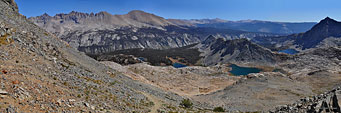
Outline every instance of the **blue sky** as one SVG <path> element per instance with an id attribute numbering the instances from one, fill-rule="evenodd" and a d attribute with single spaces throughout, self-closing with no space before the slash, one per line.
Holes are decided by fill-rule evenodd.
<path id="1" fill-rule="evenodd" d="M 124 14 L 132 10 L 141 10 L 161 16 L 165 18 L 188 19 L 219 18 L 229 20 L 245 20 L 249 19 L 258 20 L 281 21 L 290 22 L 316 22 L 328 16 L 337 20 L 341 20 L 341 0 L 15 0 L 19 6 L 20 13 L 29 17 L 41 15 L 46 12 L 50 15 L 54 15 L 57 13 L 68 13 L 72 11 L 87 12 L 87 13 L 94 12 L 106 11 L 113 14 Z"/>

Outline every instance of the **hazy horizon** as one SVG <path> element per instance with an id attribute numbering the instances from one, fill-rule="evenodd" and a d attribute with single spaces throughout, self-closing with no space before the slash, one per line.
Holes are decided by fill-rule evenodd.
<path id="1" fill-rule="evenodd" d="M 213 19 L 217 18 L 230 21 L 249 20 L 257 20 L 279 22 L 318 22 L 328 16 L 337 20 L 341 19 L 341 15 L 337 13 L 341 11 L 341 7 L 338 7 L 341 1 L 333 0 L 317 1 L 319 0 L 303 0 L 299 1 L 291 0 L 279 0 L 275 1 L 271 0 L 262 0 L 258 1 L 248 0 L 214 0 L 210 1 L 200 0 L 188 0 L 184 1 L 176 0 L 164 0 L 166 1 L 150 0 L 143 1 L 135 0 L 99 0 L 95 1 L 89 0 L 74 0 L 70 1 L 64 0 L 53 1 L 35 0 L 26 1 L 24 0 L 15 0 L 19 6 L 20 13 L 28 17 L 38 16 L 46 13 L 52 16 L 61 13 L 67 13 L 74 11 L 88 13 L 95 12 L 106 11 L 112 14 L 125 14 L 132 10 L 140 10 L 160 16 L 169 19 Z"/>

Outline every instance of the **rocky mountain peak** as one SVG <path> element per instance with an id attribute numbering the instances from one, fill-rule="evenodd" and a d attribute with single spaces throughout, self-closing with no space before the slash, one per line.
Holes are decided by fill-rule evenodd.
<path id="1" fill-rule="evenodd" d="M 105 11 L 102 11 L 94 15 L 101 16 L 111 16 L 113 15 Z"/>
<path id="2" fill-rule="evenodd" d="M 159 26 L 172 25 L 172 23 L 163 18 L 159 16 L 157 16 L 153 14 L 144 12 L 145 11 L 136 10 L 132 10 L 134 11 L 130 11 L 128 14 L 124 15 L 122 15 L 126 18 L 134 20 L 140 22 L 155 26 Z"/>
<path id="3" fill-rule="evenodd" d="M 65 16 L 73 19 L 86 18 L 90 15 L 87 13 L 85 13 L 73 11 L 71 12 Z"/>
<path id="4" fill-rule="evenodd" d="M 128 14 L 125 15 L 135 20 L 140 20 L 148 18 L 163 18 L 158 16 L 157 16 L 153 14 L 149 13 L 139 10 L 134 10 L 130 11 Z"/>
<path id="5" fill-rule="evenodd" d="M 320 23 L 327 22 L 337 22 L 337 21 L 329 17 L 326 17 L 326 18 L 320 21 Z"/>
<path id="6" fill-rule="evenodd" d="M 273 53 L 269 50 L 265 48 L 253 43 L 247 39 L 245 38 L 230 40 L 226 40 L 222 38 L 219 38 L 215 39 L 214 36 L 209 36 L 201 45 L 200 49 L 203 51 L 206 56 L 208 56 L 203 59 L 203 64 L 206 65 L 214 65 L 219 62 L 248 62 L 252 62 L 263 63 L 264 65 L 273 63 L 277 61 L 278 60 L 275 54 Z"/>
<path id="7" fill-rule="evenodd" d="M 43 14 L 43 15 L 36 17 L 39 18 L 42 20 L 46 20 L 52 17 L 48 14 L 46 13 Z"/>
<path id="8" fill-rule="evenodd" d="M 87 13 L 83 13 L 75 11 L 72 11 L 68 14 L 71 15 L 82 15 Z"/>
<path id="9" fill-rule="evenodd" d="M 49 14 L 45 13 L 42 15 L 40 16 L 44 17 L 51 17 Z"/>
<path id="10" fill-rule="evenodd" d="M 322 20 L 316 25 L 312 28 L 312 30 L 316 29 L 320 29 L 321 31 L 321 28 L 328 29 L 329 27 L 327 26 L 332 25 L 339 23 L 337 21 L 329 17 L 326 17 L 326 18 Z"/>
<path id="11" fill-rule="evenodd" d="M 315 47 L 318 44 L 323 40 L 330 37 L 341 37 L 341 22 L 339 22 L 335 20 L 330 18 L 331 17 L 326 17 L 326 18 L 322 20 L 317 24 L 310 30 L 303 34 L 303 36 L 296 40 L 297 44 L 302 45 L 303 47 L 303 49 Z"/>
<path id="12" fill-rule="evenodd" d="M 129 12 L 128 15 L 144 15 L 151 14 L 140 10 L 133 10 Z"/>
<path id="13" fill-rule="evenodd" d="M 329 17 L 326 17 L 326 18 L 322 20 L 316 25 L 312 28 L 312 30 L 324 28 L 329 28 L 325 26 L 333 25 L 331 26 L 333 26 L 339 23 L 339 22 Z"/>

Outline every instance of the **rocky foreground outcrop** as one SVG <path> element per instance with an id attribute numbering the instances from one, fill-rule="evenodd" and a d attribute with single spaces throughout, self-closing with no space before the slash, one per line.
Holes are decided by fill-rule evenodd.
<path id="1" fill-rule="evenodd" d="M 299 112 L 304 113 L 302 112 L 311 113 L 317 113 L 326 112 L 333 113 L 337 113 L 341 112 L 340 106 L 339 102 L 340 104 L 341 101 L 339 100 L 341 96 L 341 87 L 339 87 L 332 90 L 316 96 L 303 98 L 299 101 L 292 104 L 285 105 L 280 107 L 278 107 L 274 110 L 269 112 L 291 112 L 289 113 L 295 112 L 295 113 Z"/>
<path id="2" fill-rule="evenodd" d="M 291 73 L 291 77 L 302 82 L 308 83 L 307 85 L 311 86 L 316 89 L 312 91 L 318 94 L 316 95 L 302 98 L 298 101 L 294 103 L 285 105 L 283 106 L 279 106 L 270 112 L 307 112 L 312 113 L 329 112 L 333 112 L 337 113 L 340 112 L 340 102 L 341 87 L 338 87 L 340 83 L 340 79 L 341 69 L 340 65 L 341 55 L 341 48 L 335 47 L 330 47 L 316 48 L 297 55 L 291 57 L 286 63 L 280 64 L 281 67 L 289 73 Z"/>
<path id="3" fill-rule="evenodd" d="M 5 2 L 7 2 L 10 6 L 10 8 L 11 6 L 14 11 L 18 11 L 18 7 L 15 1 L 13 0 L 5 0 Z"/>

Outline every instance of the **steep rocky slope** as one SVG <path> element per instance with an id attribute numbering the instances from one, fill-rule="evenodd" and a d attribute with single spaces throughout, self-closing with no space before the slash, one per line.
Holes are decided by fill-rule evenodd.
<path id="1" fill-rule="evenodd" d="M 322 20 L 310 30 L 305 33 L 295 41 L 296 43 L 297 44 L 301 45 L 303 49 L 315 47 L 322 41 L 327 38 L 332 37 L 341 37 L 341 22 L 338 22 L 328 17 L 323 20 Z"/>
<path id="2" fill-rule="evenodd" d="M 39 26 L 58 36 L 67 42 L 73 47 L 77 48 L 81 51 L 88 53 L 102 53 L 111 52 L 117 50 L 137 48 L 145 48 L 160 49 L 181 47 L 197 43 L 204 39 L 209 35 L 215 35 L 215 36 L 229 39 L 244 38 L 252 38 L 258 36 L 267 36 L 272 34 L 245 32 L 236 30 L 208 28 L 187 27 L 180 27 L 161 17 L 141 11 L 132 11 L 124 15 L 112 15 L 106 12 L 102 12 L 95 14 L 91 13 L 91 14 L 76 12 L 72 12 L 68 14 L 58 14 L 52 17 L 46 14 L 36 17 L 29 18 Z"/>
<path id="3" fill-rule="evenodd" d="M 285 57 L 285 55 L 283 55 L 275 53 L 268 49 L 253 43 L 246 39 L 225 40 L 221 38 L 217 38 L 213 36 L 209 36 L 207 39 L 198 45 L 197 46 L 203 54 L 201 55 L 204 57 L 201 62 L 202 64 L 207 65 L 215 65 L 219 63 L 248 63 L 253 64 L 257 63 L 259 65 L 264 65 L 268 64 L 269 65 L 274 64 L 277 62 L 281 61 L 281 57 L 279 56 Z"/>
<path id="4" fill-rule="evenodd" d="M 0 99 L 0 112 L 83 112 L 91 111 L 116 112 L 149 112 L 154 106 L 152 97 L 158 98 L 167 103 L 177 103 L 183 98 L 172 93 L 167 92 L 155 87 L 137 82 L 107 67 L 88 57 L 82 53 L 72 48 L 65 42 L 35 25 L 17 12 L 15 6 L 11 6 L 12 3 L 5 0 L 0 0 L 0 69 L 1 80 Z"/>
<path id="5" fill-rule="evenodd" d="M 341 31 L 340 33 L 341 27 L 341 22 L 339 22 L 335 20 L 328 17 L 327 17 L 314 26 L 309 30 L 306 32 L 287 36 L 273 37 L 254 37 L 252 41 L 257 43 L 271 48 L 271 49 L 280 48 L 295 48 L 301 50 L 303 50 L 317 47 L 322 42 L 326 39 L 331 38 L 340 38 L 341 36 Z"/>

